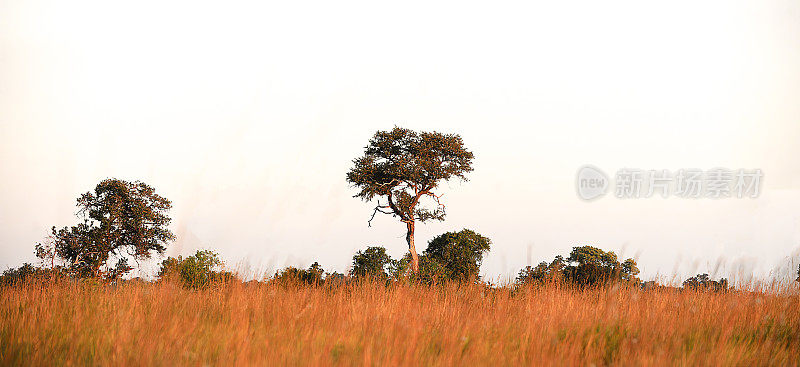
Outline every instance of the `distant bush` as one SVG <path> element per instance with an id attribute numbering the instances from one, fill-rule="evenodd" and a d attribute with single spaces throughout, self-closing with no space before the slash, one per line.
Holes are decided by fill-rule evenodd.
<path id="1" fill-rule="evenodd" d="M 519 273 L 516 281 L 518 285 L 542 283 L 546 280 L 553 280 L 562 281 L 578 285 L 587 285 L 592 286 L 605 284 L 611 282 L 625 282 L 635 284 L 642 282 L 635 276 L 640 273 L 635 260 L 629 259 L 619 262 L 615 253 L 590 246 L 580 246 L 574 247 L 566 261 L 562 256 L 558 256 L 550 263 L 543 262 L 535 267 L 528 266 Z"/>
<path id="2" fill-rule="evenodd" d="M 444 278 L 452 281 L 463 282 L 472 282 L 478 279 L 480 268 L 484 254 L 490 250 L 491 240 L 469 229 L 464 229 L 458 232 L 448 232 L 438 236 L 429 242 L 424 254 L 430 261 L 435 261 L 440 265 Z"/>
<path id="3" fill-rule="evenodd" d="M 563 269 L 567 266 L 562 256 L 558 255 L 549 265 L 547 262 L 542 262 L 535 267 L 527 266 L 520 271 L 517 277 L 517 283 L 520 284 L 543 283 L 548 280 L 559 281 L 563 279 Z"/>
<path id="4" fill-rule="evenodd" d="M 363 251 L 359 251 L 353 258 L 353 268 L 350 274 L 355 277 L 372 276 L 377 278 L 397 280 L 405 279 L 424 284 L 441 284 L 447 282 L 477 282 L 479 271 L 484 254 L 490 250 L 491 240 L 469 229 L 464 229 L 458 232 L 448 232 L 438 236 L 431 240 L 423 254 L 419 256 L 419 270 L 416 274 L 412 271 L 413 263 L 413 256 L 407 252 L 402 258 L 395 260 L 388 255 L 384 247 L 370 247 Z"/>
<path id="5" fill-rule="evenodd" d="M 703 290 L 722 291 L 727 291 L 729 288 L 727 279 L 723 278 L 717 281 L 711 280 L 708 274 L 700 274 L 689 278 L 683 282 L 683 289 Z"/>
<path id="6" fill-rule="evenodd" d="M 223 271 L 223 263 L 216 252 L 208 250 L 202 251 L 197 251 L 194 255 L 184 258 L 180 256 L 176 258 L 170 257 L 162 262 L 162 267 L 158 275 L 159 279 L 171 278 L 173 277 L 179 279 L 185 286 L 196 289 L 206 287 L 212 283 L 217 282 L 227 282 L 236 278 L 231 272 Z"/>
<path id="7" fill-rule="evenodd" d="M 18 268 L 12 268 L 5 271 L 0 276 L 0 286 L 7 286 L 21 283 L 33 280 L 43 280 L 61 277 L 66 275 L 61 267 L 49 268 L 36 267 L 29 263 L 25 263 Z"/>
<path id="8" fill-rule="evenodd" d="M 443 265 L 438 261 L 430 256 L 424 255 L 419 255 L 419 269 L 418 273 L 412 273 L 411 268 L 412 257 L 410 253 L 406 253 L 404 257 L 399 260 L 393 260 L 390 271 L 392 279 L 397 280 L 407 279 L 413 282 L 428 285 L 442 284 L 448 282 L 447 272 Z"/>
<path id="9" fill-rule="evenodd" d="M 277 271 L 273 279 L 276 282 L 285 284 L 294 283 L 300 283 L 312 285 L 321 285 L 324 281 L 324 269 L 320 266 L 318 262 L 314 262 L 308 269 L 301 269 L 290 266 L 281 270 Z M 337 277 L 336 272 L 330 276 L 333 277 Z"/>
<path id="10" fill-rule="evenodd" d="M 350 275 L 354 277 L 369 277 L 379 279 L 388 279 L 389 275 L 388 271 L 392 263 L 392 259 L 386 252 L 385 248 L 377 246 L 373 246 L 361 251 L 359 251 L 354 255 Z"/>

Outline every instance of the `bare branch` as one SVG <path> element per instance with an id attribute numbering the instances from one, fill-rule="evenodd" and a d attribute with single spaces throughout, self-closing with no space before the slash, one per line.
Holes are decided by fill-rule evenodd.
<path id="1" fill-rule="evenodd" d="M 390 206 L 386 205 L 380 205 L 380 202 L 377 203 L 379 204 L 375 207 L 370 219 L 368 221 L 368 226 L 371 227 L 371 223 L 375 216 L 375 214 L 379 212 L 385 214 L 394 214 L 393 212 L 389 212 L 382 210 L 385 209 L 391 209 Z"/>

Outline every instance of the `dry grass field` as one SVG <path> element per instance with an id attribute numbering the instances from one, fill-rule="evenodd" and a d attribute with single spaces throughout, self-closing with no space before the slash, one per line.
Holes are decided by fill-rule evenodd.
<path id="1" fill-rule="evenodd" d="M 107 285 L 64 281 L 50 284 L 33 283 L 0 289 L 0 365 L 103 365 L 126 366 L 157 365 L 528 365 L 741 365 L 800 365 L 800 300 L 797 295 L 742 292 L 715 293 L 668 290 L 644 290 L 613 287 L 580 290 L 555 284 L 518 290 L 455 285 L 435 287 L 365 283 L 334 286 L 290 286 L 266 283 L 218 286 L 203 290 L 190 290 L 173 283 Z"/>

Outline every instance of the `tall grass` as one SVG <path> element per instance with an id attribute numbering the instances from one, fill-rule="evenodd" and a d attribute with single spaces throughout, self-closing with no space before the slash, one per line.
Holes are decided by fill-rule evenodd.
<path id="1" fill-rule="evenodd" d="M 382 284 L 370 282 L 319 287 L 265 283 L 234 284 L 193 291 L 172 282 L 105 285 L 88 282 L 33 282 L 0 289 L 0 365 L 487 365 L 800 365 L 800 301 L 796 294 L 747 292 L 712 293 L 663 289 L 643 290 L 612 286 L 595 289 L 579 289 L 556 284 L 520 289 L 449 285 L 434 287 Z"/>

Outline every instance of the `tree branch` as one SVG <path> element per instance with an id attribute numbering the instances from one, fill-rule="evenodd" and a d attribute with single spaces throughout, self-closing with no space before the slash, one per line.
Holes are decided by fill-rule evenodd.
<path id="1" fill-rule="evenodd" d="M 371 227 L 371 223 L 375 216 L 375 214 L 379 212 L 385 214 L 395 214 L 392 212 L 388 212 L 381 210 L 383 209 L 390 208 L 390 206 L 386 205 L 380 205 L 380 202 L 378 202 L 378 206 L 375 207 L 370 219 L 368 221 L 368 226 Z"/>

